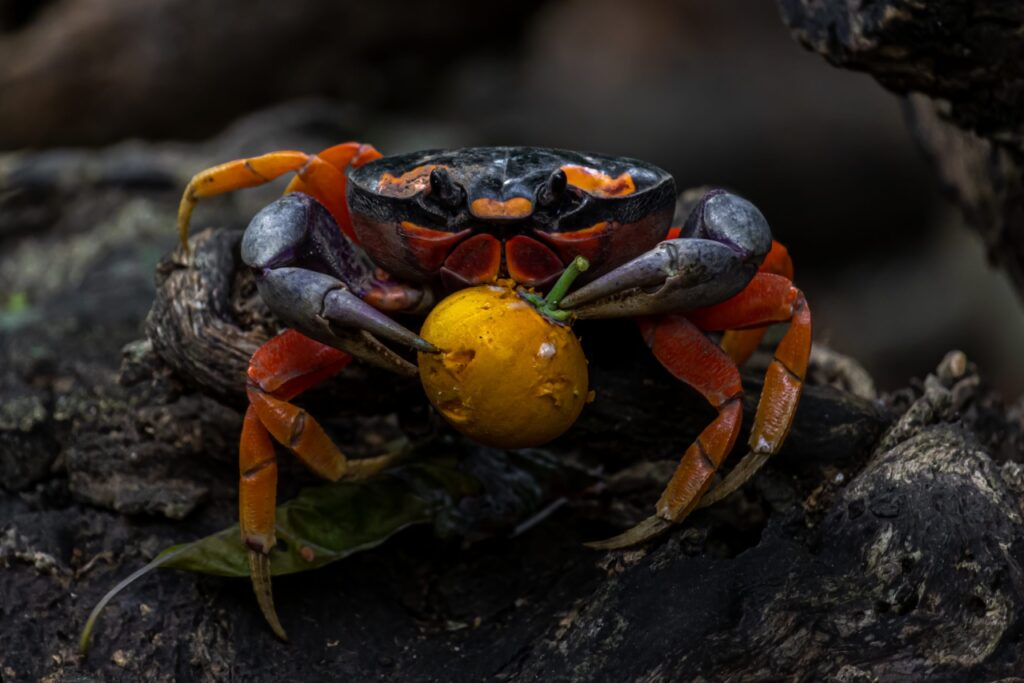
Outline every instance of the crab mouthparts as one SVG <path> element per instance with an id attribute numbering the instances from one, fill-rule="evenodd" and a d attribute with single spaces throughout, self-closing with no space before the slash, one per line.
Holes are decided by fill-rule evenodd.
<path id="1" fill-rule="evenodd" d="M 489 234 L 477 234 L 463 241 L 450 252 L 440 271 L 445 284 L 454 289 L 493 281 L 500 277 L 510 277 L 518 283 L 532 287 L 544 287 L 552 283 L 565 268 L 563 261 L 552 249 L 531 237 L 519 235 L 503 240 Z"/>

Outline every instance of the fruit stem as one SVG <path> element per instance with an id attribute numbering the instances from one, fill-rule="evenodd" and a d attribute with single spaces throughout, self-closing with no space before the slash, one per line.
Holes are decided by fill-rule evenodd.
<path id="1" fill-rule="evenodd" d="M 559 304 L 566 294 L 577 277 L 589 268 L 589 262 L 585 257 L 576 256 L 543 299 L 536 294 L 524 293 L 523 297 L 535 306 L 541 314 L 563 323 L 571 316 L 571 312 L 560 309 Z"/>

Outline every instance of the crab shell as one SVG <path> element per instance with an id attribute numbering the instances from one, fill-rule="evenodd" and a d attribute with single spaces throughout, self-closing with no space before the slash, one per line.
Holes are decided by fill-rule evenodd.
<path id="1" fill-rule="evenodd" d="M 426 151 L 382 158 L 350 171 L 347 196 L 353 228 L 361 245 L 376 264 L 399 280 L 421 284 L 440 282 L 444 289 L 453 290 L 506 277 L 528 286 L 545 287 L 577 256 L 584 256 L 592 264 L 587 278 L 593 279 L 647 251 L 664 239 L 672 217 L 676 193 L 673 178 L 665 171 L 641 160 L 542 148 L 492 147 L 444 151 Z"/>

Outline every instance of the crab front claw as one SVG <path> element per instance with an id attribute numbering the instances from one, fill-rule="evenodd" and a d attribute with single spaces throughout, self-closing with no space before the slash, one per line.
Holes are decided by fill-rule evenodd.
<path id="1" fill-rule="evenodd" d="M 412 311 L 430 305 L 431 293 L 377 278 L 375 267 L 358 247 L 345 238 L 327 210 L 313 198 L 300 192 L 279 198 L 255 216 L 247 229 L 242 241 L 242 260 L 257 272 L 257 284 L 261 297 L 275 315 L 290 328 L 369 363 L 403 375 L 416 375 L 416 367 L 385 345 L 383 340 L 425 352 L 438 352 L 436 348 L 369 303 L 366 299 L 385 301 L 393 308 Z"/>
<path id="2" fill-rule="evenodd" d="M 752 278 L 771 247 L 771 234 L 766 220 L 757 208 L 747 200 L 725 191 L 713 190 L 704 196 L 693 210 L 678 238 L 661 242 L 653 249 L 602 276 L 564 298 L 560 306 L 574 311 L 578 318 L 602 318 L 649 315 L 690 310 L 721 302 L 738 293 Z"/>
<path id="3" fill-rule="evenodd" d="M 268 269 L 259 276 L 257 284 L 262 299 L 285 324 L 313 339 L 346 352 L 359 359 L 402 375 L 412 376 L 417 373 L 416 367 L 384 344 L 381 339 L 419 351 L 438 352 L 437 348 L 358 297 L 342 282 L 333 277 L 315 271 L 292 267 Z"/>

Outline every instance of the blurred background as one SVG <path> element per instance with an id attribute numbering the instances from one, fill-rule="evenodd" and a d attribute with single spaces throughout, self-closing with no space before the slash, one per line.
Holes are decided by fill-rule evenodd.
<path id="1" fill-rule="evenodd" d="M 901 100 L 864 75 L 834 69 L 793 42 L 771 2 L 683 0 L 527 0 L 511 3 L 440 1 L 373 3 L 322 0 L 185 2 L 180 0 L 0 0 L 0 271 L 0 326 L 13 326 L 73 291 L 108 310 L 129 281 L 146 293 L 157 258 L 173 246 L 176 197 L 189 175 L 214 162 L 282 147 L 326 145 L 353 138 L 373 143 L 385 153 L 462 145 L 530 144 L 644 157 L 673 172 L 680 189 L 700 185 L 727 186 L 756 202 L 794 257 L 799 281 L 816 316 L 815 337 L 862 361 L 884 391 L 926 374 L 950 348 L 962 348 L 1008 399 L 1024 391 L 1024 320 L 1020 302 L 1002 274 L 990 268 L 979 240 L 961 226 L 962 216 L 940 196 L 935 175 L 905 125 Z M 195 225 L 238 224 L 279 189 L 237 198 L 218 198 L 197 209 Z M 92 191 L 107 193 L 103 202 L 75 208 Z M 140 311 L 124 310 L 124 320 L 138 321 Z M 159 208 L 140 210 L 139 196 Z"/>

